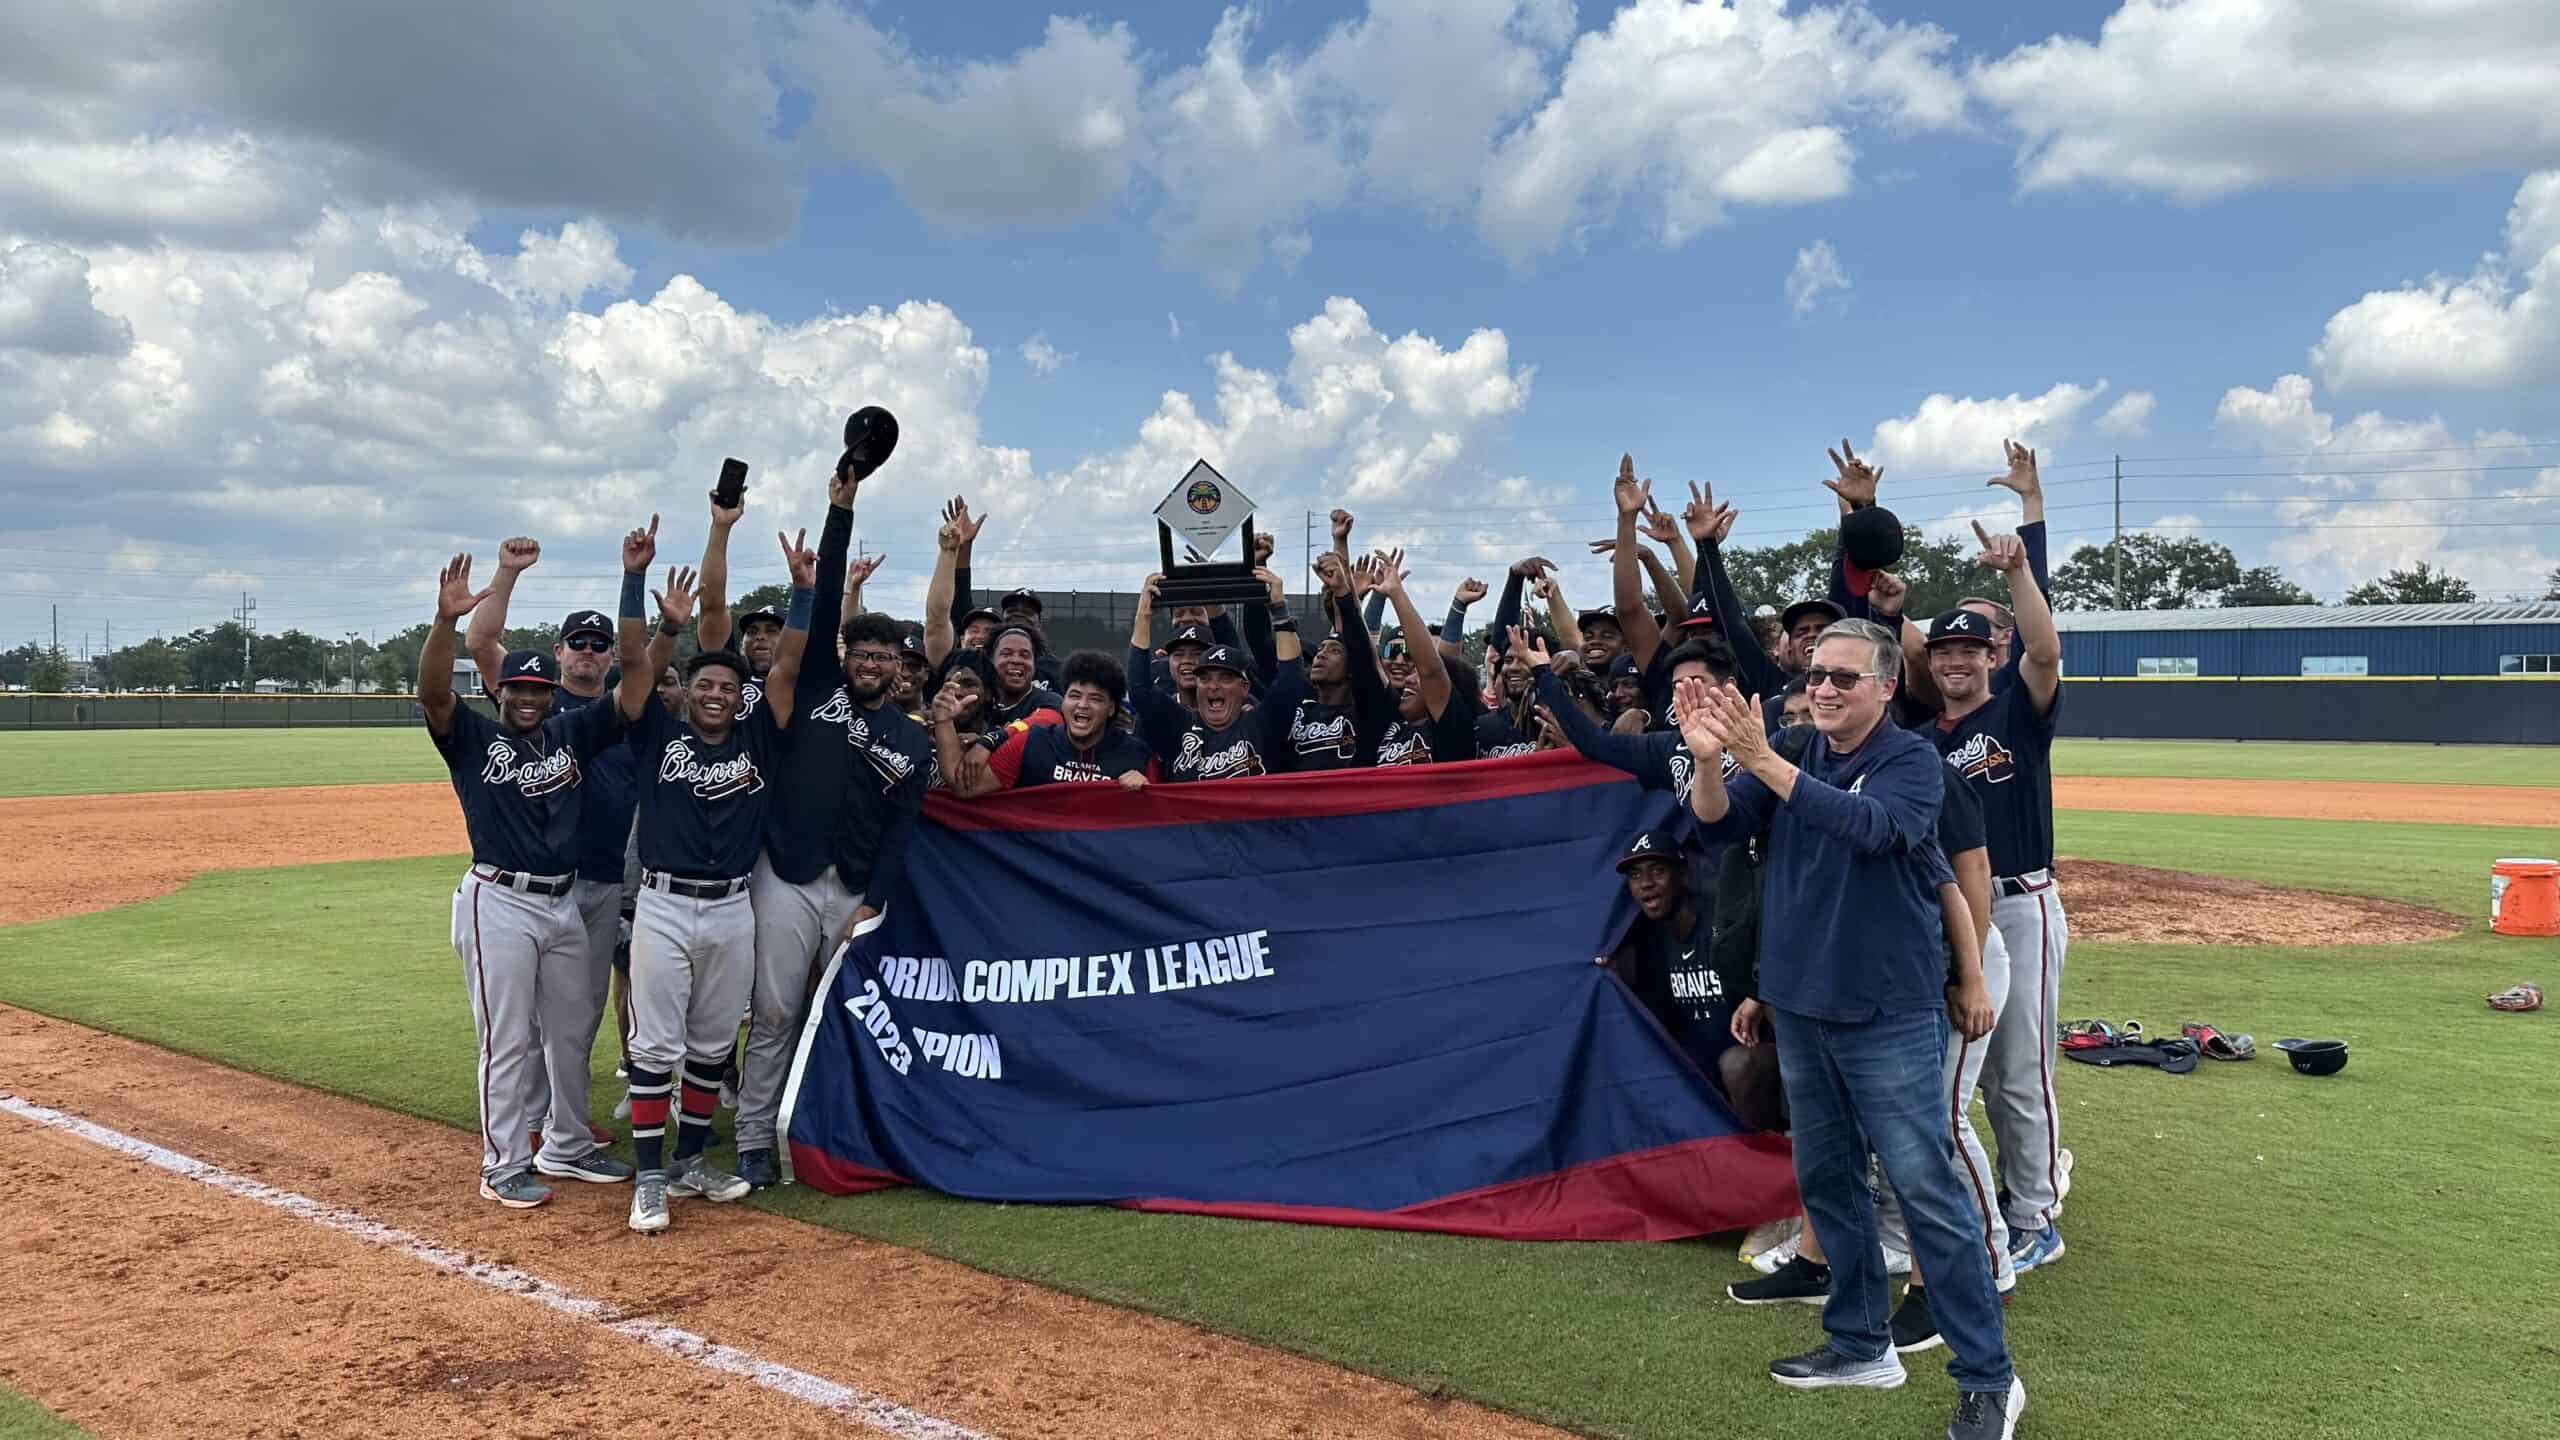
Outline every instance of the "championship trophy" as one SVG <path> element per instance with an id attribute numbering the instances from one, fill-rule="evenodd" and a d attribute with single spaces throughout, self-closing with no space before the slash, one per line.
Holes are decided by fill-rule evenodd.
<path id="1" fill-rule="evenodd" d="M 1203 458 L 1179 481 L 1157 509 L 1161 561 L 1157 600 L 1164 607 L 1230 605 L 1268 599 L 1268 589 L 1254 574 L 1253 502 Z M 1202 557 L 1212 554 L 1241 527 L 1243 559 L 1176 564 L 1175 534 Z"/>

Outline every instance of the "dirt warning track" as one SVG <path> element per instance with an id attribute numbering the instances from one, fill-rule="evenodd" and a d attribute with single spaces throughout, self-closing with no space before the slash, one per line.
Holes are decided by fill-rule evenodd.
<path id="1" fill-rule="evenodd" d="M 655 1346 L 292 1212 L 114 1152 L 15 1113 L 0 1113 L 0 1203 L 13 1215 L 11 1345 L 0 1352 L 0 1376 L 105 1436 L 623 1436 L 715 1424 L 725 1434 L 1031 1438 L 1551 1440 L 1562 1432 L 1227 1338 L 748 1209 L 680 1201 L 671 1233 L 642 1238 L 622 1226 L 629 1189 L 564 1183 L 551 1207 L 509 1213 L 476 1198 L 474 1141 L 463 1133 L 0 1006 L 0 1091 L 601 1302 L 606 1318 L 673 1328 L 959 1428 L 881 1429 L 742 1378 L 683 1363 Z"/>
<path id="2" fill-rule="evenodd" d="M 2522 827 L 2560 827 L 2560 789 L 2455 785 L 2313 781 L 2266 781 L 2062 776 L 2054 781 L 2055 805 L 2063 809 L 2330 820 L 2403 822 Z"/>

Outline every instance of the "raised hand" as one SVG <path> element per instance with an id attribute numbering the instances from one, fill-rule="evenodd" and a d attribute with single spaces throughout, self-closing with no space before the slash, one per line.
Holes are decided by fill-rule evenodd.
<path id="1" fill-rule="evenodd" d="M 1693 482 L 1690 487 L 1691 495 L 1682 512 L 1682 520 L 1692 540 L 1697 543 L 1722 543 L 1730 534 L 1738 514 L 1730 505 L 1718 505 L 1713 496 L 1712 485 Z"/>
<path id="2" fill-rule="evenodd" d="M 440 570 L 436 611 L 439 622 L 447 623 L 468 614 L 492 592 L 488 589 L 473 590 L 470 581 L 473 559 L 467 554 L 457 554 Z"/>
<path id="3" fill-rule="evenodd" d="M 947 685 L 935 693 L 929 711 L 930 720 L 937 725 L 957 725 L 967 710 L 970 700 L 955 687 Z"/>
<path id="4" fill-rule="evenodd" d="M 1330 512 L 1329 521 L 1331 538 L 1337 546 L 1346 544 L 1353 528 L 1355 518 L 1347 509 L 1335 508 Z"/>
<path id="5" fill-rule="evenodd" d="M 645 529 L 635 528 L 625 538 L 622 551 L 623 567 L 626 573 L 644 573 L 656 557 L 656 536 L 660 518 L 653 513 Z"/>
<path id="6" fill-rule="evenodd" d="M 696 571 L 686 567 L 673 567 L 668 573 L 665 589 L 652 593 L 658 604 L 663 624 L 680 628 L 692 619 L 696 606 Z"/>
<path id="7" fill-rule="evenodd" d="M 803 588 L 814 587 L 817 561 L 816 552 L 805 545 L 806 532 L 804 527 L 795 538 L 778 530 L 777 539 L 794 587 Z"/>
<path id="8" fill-rule="evenodd" d="M 832 508 L 853 509 L 861 482 L 853 477 L 850 467 L 841 467 L 831 474 L 828 486 L 829 503 Z"/>
<path id="9" fill-rule="evenodd" d="M 743 516 L 744 498 L 742 494 L 739 504 L 732 506 L 723 506 L 715 499 L 709 503 L 711 523 L 715 528 L 725 530 L 734 526 Z"/>
<path id="10" fill-rule="evenodd" d="M 1329 550 L 1316 555 L 1313 564 L 1315 574 L 1327 593 L 1338 601 L 1349 598 L 1353 592 L 1353 582 L 1338 554 Z"/>
<path id="11" fill-rule="evenodd" d="M 1531 583 L 1531 592 L 1534 598 L 1542 602 L 1552 601 L 1556 592 L 1556 585 L 1552 574 L 1540 576 Z"/>
<path id="12" fill-rule="evenodd" d="M 2006 474 L 1990 478 L 1987 485 L 2009 489 L 2024 499 L 2034 498 L 2042 494 L 2035 451 L 2012 440 L 2004 440 L 2004 449 L 2009 468 Z"/>
<path id="13" fill-rule="evenodd" d="M 1684 743 L 1697 761 L 1711 769 L 1720 766 L 1723 750 L 1722 734 L 1714 722 L 1710 694 L 1712 687 L 1701 677 L 1689 676 L 1674 683 L 1673 714 Z"/>
<path id="14" fill-rule="evenodd" d="M 1249 562 L 1256 568 L 1268 567 L 1276 549 L 1276 537 L 1268 532 L 1257 532 L 1254 538 L 1253 552 Z"/>
<path id="15" fill-rule="evenodd" d="M 1826 451 L 1838 472 L 1837 479 L 1825 479 L 1822 484 L 1855 507 L 1871 506 L 1876 503 L 1877 493 L 1883 472 L 1856 456 L 1848 441 L 1844 437 L 1838 451 Z"/>
<path id="16" fill-rule="evenodd" d="M 1553 659 L 1541 633 L 1531 627 L 1513 626 L 1508 631 L 1511 648 L 1534 668 L 1543 665 L 1551 665 Z"/>
<path id="17" fill-rule="evenodd" d="M 1610 556 L 1614 554 L 1617 542 L 1614 537 L 1591 540 L 1587 542 L 1591 554 L 1598 556 Z"/>
<path id="18" fill-rule="evenodd" d="M 884 563 L 888 553 L 884 551 L 853 558 L 847 564 L 847 585 L 858 587 L 868 582 Z"/>
<path id="19" fill-rule="evenodd" d="M 2023 540 L 2012 534 L 1993 536 L 1987 532 L 1980 521 L 1972 523 L 1974 531 L 1983 548 L 1975 558 L 1975 564 L 2007 574 L 2013 574 L 2027 567 L 2028 559 Z"/>
<path id="20" fill-rule="evenodd" d="M 1392 599 L 1403 591 L 1405 581 L 1411 577 L 1403 567 L 1404 551 L 1400 548 L 1377 552 L 1372 558 L 1376 565 L 1376 575 L 1372 588 Z"/>
<path id="21" fill-rule="evenodd" d="M 1253 572 L 1254 577 L 1265 587 L 1270 605 L 1276 609 L 1285 607 L 1285 583 L 1280 575 L 1266 567 L 1257 567 Z"/>
<path id="22" fill-rule="evenodd" d="M 1453 603 L 1461 607 L 1471 606 L 1485 598 L 1488 592 L 1486 582 L 1472 577 L 1467 577 L 1461 581 L 1453 594 Z"/>
<path id="23" fill-rule="evenodd" d="M 1508 572 L 1525 580 L 1534 579 L 1556 568 L 1552 561 L 1542 556 L 1533 555 L 1514 562 Z"/>
<path id="24" fill-rule="evenodd" d="M 540 543 L 531 537 L 514 537 L 502 541 L 498 553 L 498 567 L 501 572 L 519 572 L 533 567 L 540 559 Z"/>
<path id="25" fill-rule="evenodd" d="M 1890 571 L 1874 572 L 1871 577 L 1868 597 L 1872 614 L 1887 619 L 1902 616 L 1908 600 L 1909 586 L 1907 581 Z"/>
<path id="26" fill-rule="evenodd" d="M 1648 491 L 1645 508 L 1639 518 L 1639 532 L 1658 544 L 1668 547 L 1677 540 L 1679 532 L 1673 519 L 1654 503 Z"/>
<path id="27" fill-rule="evenodd" d="M 1150 612 L 1156 608 L 1159 588 L 1163 579 L 1162 575 L 1158 573 L 1148 575 L 1142 584 L 1141 599 L 1146 610 Z"/>
<path id="28" fill-rule="evenodd" d="M 973 519 L 965 498 L 956 496 L 943 508 L 943 522 L 953 528 L 957 545 L 964 548 L 972 544 L 987 522 L 987 517 L 980 516 Z"/>
<path id="29" fill-rule="evenodd" d="M 1613 501 L 1619 514 L 1623 516 L 1641 514 L 1650 504 L 1649 485 L 1636 479 L 1631 455 L 1622 455 L 1621 466 L 1612 486 Z"/>

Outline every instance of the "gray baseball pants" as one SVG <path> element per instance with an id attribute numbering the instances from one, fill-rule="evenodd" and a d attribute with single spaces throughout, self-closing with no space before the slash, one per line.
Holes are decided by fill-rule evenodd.
<path id="1" fill-rule="evenodd" d="M 748 1037 L 738 1093 L 737 1145 L 740 1151 L 775 1147 L 779 1107 L 808 1011 L 810 983 L 823 955 L 841 938 L 864 897 L 847 889 L 833 864 L 807 885 L 794 885 L 776 876 L 768 860 L 760 856 L 751 881 L 754 910 L 754 971 Z"/>
<path id="2" fill-rule="evenodd" d="M 591 1008 L 586 935 L 574 893 L 548 897 L 528 894 L 486 878 L 492 867 L 473 867 L 458 886 L 453 899 L 451 939 L 462 966 L 477 1039 L 477 1078 L 484 1178 L 492 1181 L 527 1171 L 535 1155 L 531 1132 L 545 1113 L 531 1108 L 536 1094 L 546 1088 L 554 1101 L 586 1095 L 586 1057 L 574 1044 Z M 595 1147 L 586 1132 L 583 1108 L 573 1112 L 554 1104 L 545 1131 L 556 1136 L 574 1125 L 580 1154 Z M 545 1045 L 543 1036 L 567 1037 L 561 1043 Z"/>
<path id="3" fill-rule="evenodd" d="M 1998 1030 L 1979 1041 L 1968 1041 L 1950 1027 L 1938 1103 L 1955 1144 L 1959 1174 L 1984 1218 L 1983 1241 L 1988 1251 L 1997 1288 L 2006 1292 L 2016 1281 L 2008 1250 L 2008 1231 L 2000 1208 L 1995 1202 L 1995 1172 L 1970 1116 L 1971 1100 Z M 2002 933 L 1995 925 L 1985 936 L 1981 961 L 1986 990 L 1995 1015 L 2004 1012 L 2011 990 L 2012 963 Z M 1886 1248 L 1910 1251 L 1910 1239 L 1897 1197 L 1890 1185 L 1878 1185 L 1879 1235 Z"/>
<path id="4" fill-rule="evenodd" d="M 717 1075 L 730 1057 L 755 971 L 755 923 L 750 893 L 743 887 L 718 899 L 687 898 L 645 883 L 637 898 L 632 926 L 630 977 L 633 1029 L 630 1058 L 633 1067 L 672 1076 L 690 1059 L 695 1070 Z"/>
<path id="5" fill-rule="evenodd" d="M 2004 1217 L 2011 1231 L 2030 1232 L 2049 1225 L 2059 1201 L 2059 1112 L 2054 1089 L 2054 1069 L 2058 1059 L 2059 993 L 2068 938 L 2067 917 L 2049 871 L 2019 878 L 2030 893 L 1995 896 L 1992 915 L 1994 926 L 2006 942 L 2011 964 L 2010 991 L 1991 1039 L 1982 1077 L 1986 1107 L 1998 1144 L 1999 1176 L 2009 1195 Z"/>
<path id="6" fill-rule="evenodd" d="M 563 1050 L 552 1062 L 575 1077 L 574 1092 L 560 1096 L 564 1103 L 555 1112 L 549 1066 L 537 1068 L 531 1078 L 527 1113 L 539 1117 L 556 1114 L 565 1117 L 565 1129 L 544 1126 L 543 1147 L 557 1160 L 574 1159 L 598 1149 L 588 1125 L 592 1050 L 606 1004 L 619 926 L 620 885 L 578 878 L 572 892 L 584 934 L 593 1000 L 578 1030 L 562 1038 Z M 554 1039 L 547 1028 L 541 1033 L 545 1054 L 550 1057 Z"/>

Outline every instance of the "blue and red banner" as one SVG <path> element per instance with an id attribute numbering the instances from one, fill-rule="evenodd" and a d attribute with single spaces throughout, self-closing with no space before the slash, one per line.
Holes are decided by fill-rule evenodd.
<path id="1" fill-rule="evenodd" d="M 1747 1226 L 1793 1212 L 1797 1202 L 1784 1138 L 1745 1131 L 1698 1068 L 1594 956 L 1606 953 L 1630 915 L 1613 862 L 1631 836 L 1666 819 L 1670 798 L 1564 752 L 1522 759 L 1146 788 L 1056 784 L 961 804 L 936 794 L 910 851 L 907 888 L 827 969 L 782 1116 L 795 1178 L 836 1194 L 904 1182 L 994 1201 L 1080 1203 L 1529 1239 L 1662 1240 Z"/>

